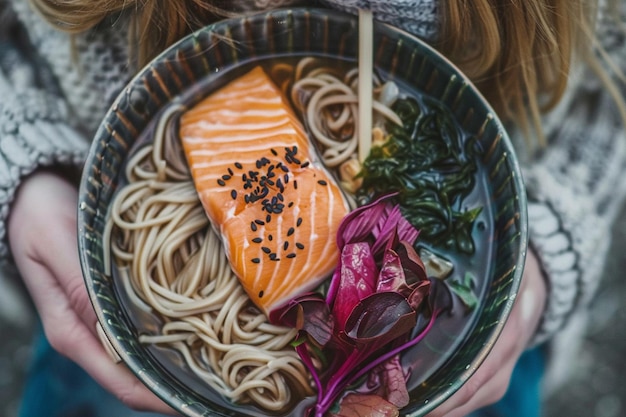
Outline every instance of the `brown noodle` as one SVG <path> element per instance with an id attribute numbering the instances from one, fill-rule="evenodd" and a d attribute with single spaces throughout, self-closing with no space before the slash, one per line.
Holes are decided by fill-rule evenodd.
<path id="1" fill-rule="evenodd" d="M 290 343 L 294 340 L 295 330 L 273 325 L 252 304 L 231 270 L 220 239 L 210 226 L 185 164 L 170 161 L 185 161 L 175 138 L 167 127 L 172 116 L 180 111 L 180 107 L 172 106 L 162 118 L 156 130 L 154 143 L 142 148 L 128 160 L 126 175 L 129 182 L 117 195 L 111 208 L 107 230 L 112 255 L 131 300 L 142 309 L 157 311 L 164 322 L 159 334 L 145 334 L 139 337 L 142 343 L 152 343 L 170 347 L 181 353 L 190 369 L 218 393 L 234 402 L 252 402 L 268 410 L 280 410 L 307 394 L 312 393 L 307 372 Z"/>
<path id="2" fill-rule="evenodd" d="M 128 161 L 125 175 L 128 183 L 119 190 L 110 210 L 104 241 L 113 259 L 129 298 L 136 306 L 148 312 L 156 311 L 164 322 L 158 334 L 142 334 L 140 342 L 166 346 L 180 353 L 191 370 L 217 392 L 233 402 L 244 403 L 250 402 L 272 411 L 283 410 L 304 396 L 313 394 L 309 374 L 290 344 L 296 336 L 295 330 L 270 324 L 265 316 L 251 303 L 231 269 L 219 236 L 212 228 L 199 200 L 172 122 L 185 109 L 182 105 L 172 104 L 166 108 L 155 129 L 153 142 L 138 149 Z M 325 164 L 333 168 L 354 159 L 357 143 L 354 123 L 357 116 L 356 72 L 349 72 L 342 80 L 325 69 L 308 70 L 314 61 L 305 59 L 287 71 L 294 80 L 291 98 L 306 119 Z M 396 115 L 385 105 L 375 100 L 373 109 L 385 119 L 401 124 Z M 105 259 L 105 265 L 110 265 L 110 259 Z"/>

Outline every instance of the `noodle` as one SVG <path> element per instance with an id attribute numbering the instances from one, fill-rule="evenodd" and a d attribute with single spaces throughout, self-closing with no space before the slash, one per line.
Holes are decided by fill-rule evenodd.
<path id="1" fill-rule="evenodd" d="M 220 239 L 210 226 L 185 165 L 185 159 L 169 126 L 172 117 L 181 110 L 180 106 L 172 106 L 163 115 L 155 131 L 154 144 L 143 147 L 129 159 L 126 174 L 129 183 L 119 191 L 111 208 L 104 243 L 110 249 L 122 281 L 131 301 L 141 309 L 157 311 L 165 321 L 159 333 L 140 335 L 140 343 L 164 345 L 180 352 L 189 368 L 218 393 L 234 402 L 252 402 L 266 409 L 276 411 L 284 409 L 304 395 L 312 394 L 308 373 L 291 344 L 296 334 L 295 330 L 272 325 L 262 313 L 255 309 L 231 270 Z"/>
<path id="2" fill-rule="evenodd" d="M 157 312 L 164 321 L 157 334 L 141 334 L 140 343 L 161 345 L 179 352 L 189 369 L 215 391 L 232 402 L 251 403 L 272 411 L 284 410 L 304 396 L 313 394 L 310 375 L 292 345 L 297 330 L 273 325 L 252 303 L 232 271 L 219 235 L 212 228 L 200 202 L 172 121 L 186 108 L 178 103 L 166 107 L 155 128 L 153 142 L 136 150 L 128 160 L 125 172 L 127 182 L 115 196 L 104 233 L 105 264 L 109 269 L 112 255 L 122 285 L 132 303 L 142 310 Z M 278 64 L 272 70 L 284 88 L 291 88 L 291 100 L 300 111 L 326 166 L 356 175 L 348 164 L 357 163 L 357 125 L 359 103 L 356 92 L 358 73 L 350 70 L 343 78 L 327 67 L 320 67 L 315 59 L 304 58 L 295 67 Z M 389 107 L 391 101 L 375 98 L 371 104 L 379 121 L 389 120 L 401 125 L 399 118 Z M 374 76 L 374 90 L 378 96 L 386 89 Z M 353 197 L 349 196 L 352 208 L 356 205 Z"/>
<path id="3" fill-rule="evenodd" d="M 336 168 L 343 189 L 348 193 L 346 196 L 352 208 L 356 206 L 353 195 L 360 185 L 360 181 L 357 177 L 364 157 L 358 155 L 360 148 L 366 144 L 367 154 L 372 140 L 373 133 L 379 134 L 387 120 L 402 127 L 402 122 L 398 116 L 390 107 L 398 96 L 398 88 L 391 82 L 382 84 L 375 74 L 367 72 L 363 81 L 359 82 L 359 69 L 355 68 L 342 74 L 336 68 L 320 65 L 317 59 L 311 57 L 300 60 L 292 71 L 285 64 L 277 64 L 272 69 L 272 73 L 294 105 L 300 112 L 315 143 L 324 164 L 330 168 Z M 363 89 L 363 83 L 372 84 L 372 98 L 361 103 L 359 99 L 359 89 Z M 359 139 L 359 130 L 364 130 L 364 135 L 371 137 Z M 360 113 L 372 114 L 364 121 Z M 361 108 L 363 104 L 374 112 Z M 363 128 L 364 123 L 368 125 L 368 129 Z"/>

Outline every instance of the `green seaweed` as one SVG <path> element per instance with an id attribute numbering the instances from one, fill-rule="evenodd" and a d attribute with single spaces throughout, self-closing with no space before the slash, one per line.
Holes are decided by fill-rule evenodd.
<path id="1" fill-rule="evenodd" d="M 364 162 L 362 172 L 358 175 L 364 180 L 360 192 L 362 196 L 373 197 L 384 193 L 397 192 L 402 213 L 420 232 L 420 238 L 433 244 L 471 255 L 475 249 L 471 234 L 474 223 L 483 207 L 465 208 L 463 201 L 473 190 L 476 182 L 478 149 L 475 137 L 464 134 L 453 119 L 451 112 L 440 103 L 433 100 L 422 106 L 413 98 L 397 100 L 393 108 L 403 122 L 403 126 L 387 123 L 388 140 L 380 146 L 373 146 L 370 154 Z"/>

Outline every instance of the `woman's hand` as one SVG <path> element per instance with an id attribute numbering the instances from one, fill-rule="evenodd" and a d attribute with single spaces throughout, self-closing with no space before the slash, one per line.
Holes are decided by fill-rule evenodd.
<path id="1" fill-rule="evenodd" d="M 427 415 L 427 417 L 463 417 L 485 406 L 490 405 L 500 400 L 506 392 L 512 373 L 517 361 L 527 346 L 535 331 L 543 311 L 546 297 L 546 287 L 536 258 L 533 253 L 529 251 L 527 258 L 520 291 L 515 301 L 514 307 L 501 335 L 484 362 L 458 392 L 436 409 Z"/>
<path id="2" fill-rule="evenodd" d="M 53 348 L 75 362 L 91 375 L 97 382 L 131 408 L 173 414 L 173 410 L 154 395 L 122 364 L 116 364 L 105 351 L 96 334 L 96 317 L 88 296 L 80 268 L 77 247 L 77 190 L 72 184 L 60 176 L 51 172 L 38 172 L 27 178 L 20 187 L 13 205 L 8 225 L 9 241 L 16 264 L 41 318 L 46 335 Z"/>

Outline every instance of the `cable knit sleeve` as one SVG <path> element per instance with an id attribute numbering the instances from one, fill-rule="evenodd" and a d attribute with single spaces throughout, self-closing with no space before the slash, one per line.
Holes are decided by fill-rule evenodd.
<path id="1" fill-rule="evenodd" d="M 572 88 L 559 107 L 545 122 L 550 145 L 536 160 L 525 165 L 524 174 L 529 198 L 528 213 L 531 249 L 537 254 L 549 284 L 547 307 L 534 342 L 541 343 L 568 324 L 571 317 L 591 301 L 600 283 L 611 240 L 612 226 L 626 195 L 626 135 L 616 104 L 594 74 L 585 70 L 572 80 Z M 623 36 L 605 26 L 601 36 L 607 51 L 622 69 L 626 71 L 626 49 Z"/>
<path id="2" fill-rule="evenodd" d="M 543 341 L 566 324 L 570 316 L 579 308 L 588 304 L 596 290 L 602 273 L 611 238 L 611 227 L 626 194 L 626 182 L 622 181 L 626 173 L 626 138 L 622 128 L 617 122 L 617 114 L 609 97 L 598 97 L 599 101 L 594 101 L 589 97 L 578 95 L 578 100 L 574 102 L 561 130 L 555 136 L 549 150 L 536 162 L 526 167 L 525 176 L 529 198 L 528 213 L 531 246 L 538 255 L 542 266 L 549 279 L 549 297 L 546 311 L 537 338 L 537 342 Z"/>
<path id="3" fill-rule="evenodd" d="M 29 2 L 22 0 L 0 0 L 0 261 L 9 259 L 9 249 L 6 233 L 6 223 L 15 192 L 23 178 L 38 168 L 46 167 L 71 166 L 81 169 L 87 154 L 93 135 L 109 106 L 128 80 L 129 72 L 126 46 L 127 28 L 122 19 L 104 22 L 102 27 L 74 37 L 55 30 L 29 7 Z"/>
<path id="4" fill-rule="evenodd" d="M 57 165 L 69 165 L 80 167 L 88 151 L 88 142 L 70 127 L 66 123 L 66 115 L 64 103 L 60 98 L 44 91 L 14 83 L 12 78 L 2 71 L 0 75 L 0 247 L 0 259 L 6 259 L 9 254 L 6 223 L 11 202 L 21 179 L 32 172 L 38 167 Z M 7 45 L 3 45 L 6 53 Z"/>

